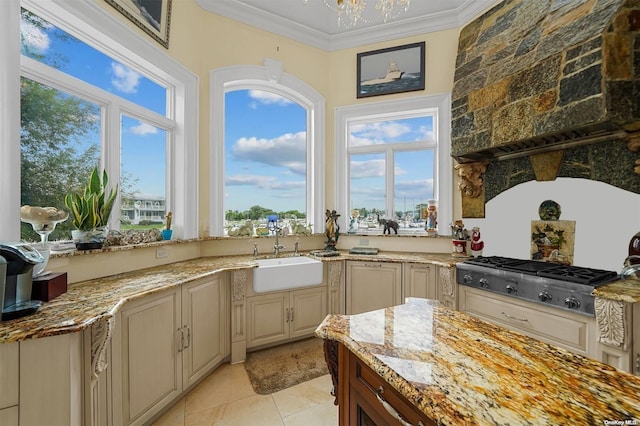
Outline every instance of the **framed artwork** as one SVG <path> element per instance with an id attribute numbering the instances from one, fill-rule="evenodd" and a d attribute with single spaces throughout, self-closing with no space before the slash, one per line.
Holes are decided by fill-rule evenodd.
<path id="1" fill-rule="evenodd" d="M 569 265 L 573 265 L 575 237 L 575 221 L 557 220 L 533 220 L 531 223 L 531 259 L 536 260 Z"/>
<path id="2" fill-rule="evenodd" d="M 421 90 L 425 89 L 425 42 L 419 42 L 410 44 L 361 53 L 357 54 L 357 98 L 359 98 Z"/>
<path id="3" fill-rule="evenodd" d="M 104 0 L 106 1 L 164 47 L 168 49 L 169 41 L 169 33 L 171 9 L 171 4 L 172 0 Z"/>

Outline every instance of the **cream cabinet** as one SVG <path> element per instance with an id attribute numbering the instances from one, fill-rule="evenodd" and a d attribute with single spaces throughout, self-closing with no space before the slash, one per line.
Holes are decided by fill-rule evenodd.
<path id="1" fill-rule="evenodd" d="M 346 314 L 356 314 L 402 304 L 402 264 L 398 263 L 382 262 L 346 261 Z"/>
<path id="2" fill-rule="evenodd" d="M 125 304 L 120 314 L 119 324 L 121 348 L 121 392 L 114 392 L 122 395 L 122 424 L 143 424 L 147 422 L 166 405 L 172 402 L 182 392 L 182 377 L 181 352 L 183 348 L 183 334 L 181 316 L 181 290 L 177 288 Z"/>
<path id="3" fill-rule="evenodd" d="M 19 342 L 8 343 L 0 344 L 0 426 L 17 426 L 19 417 Z"/>
<path id="4" fill-rule="evenodd" d="M 596 352 L 596 341 L 595 318 L 555 308 L 537 304 L 519 299 L 465 286 L 459 286 L 459 304 L 460 310 L 483 319 L 566 349 L 575 353 L 597 359 Z"/>
<path id="5" fill-rule="evenodd" d="M 422 264 L 404 263 L 403 268 L 402 284 L 403 290 L 403 300 L 409 297 L 413 297 L 431 299 L 437 299 L 436 288 L 436 266 L 429 264 Z"/>
<path id="6" fill-rule="evenodd" d="M 196 281 L 182 286 L 182 326 L 183 332 L 180 336 L 183 341 L 183 378 L 185 388 L 192 385 L 208 373 L 228 355 L 230 349 L 228 345 L 229 315 L 227 288 L 228 288 L 228 274 L 222 273 L 210 278 Z"/>
<path id="7" fill-rule="evenodd" d="M 290 340 L 313 335 L 317 327 L 327 315 L 327 287 L 323 286 L 258 295 L 247 298 L 247 337 L 246 348 L 250 349 L 274 344 Z"/>
<path id="8" fill-rule="evenodd" d="M 228 308 L 226 274 L 218 275 L 127 303 L 120 312 L 115 334 L 118 344 L 114 349 L 120 363 L 113 369 L 119 373 L 121 389 L 114 388 L 114 395 L 121 395 L 121 399 L 114 402 L 115 407 L 121 406 L 122 424 L 146 424 L 167 405 L 177 398 L 181 393 L 214 368 L 229 354 L 228 333 Z"/>

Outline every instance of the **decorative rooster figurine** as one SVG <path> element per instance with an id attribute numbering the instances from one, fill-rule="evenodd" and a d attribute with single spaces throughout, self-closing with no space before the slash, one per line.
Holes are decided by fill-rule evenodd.
<path id="1" fill-rule="evenodd" d="M 477 257 L 482 256 L 482 251 L 485 243 L 481 239 L 481 235 L 479 227 L 473 227 L 471 234 L 471 253 L 473 257 Z"/>

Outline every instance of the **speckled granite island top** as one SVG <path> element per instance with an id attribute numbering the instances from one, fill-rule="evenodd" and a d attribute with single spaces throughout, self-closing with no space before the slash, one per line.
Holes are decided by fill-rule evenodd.
<path id="1" fill-rule="evenodd" d="M 0 343 L 50 336 L 81 331 L 95 322 L 112 317 L 125 302 L 190 282 L 226 270 L 233 270 L 256 267 L 255 261 L 250 256 L 238 256 L 236 257 L 208 257 L 189 260 L 81 282 L 68 285 L 68 291 L 42 306 L 35 314 L 9 321 L 0 321 Z"/>
<path id="2" fill-rule="evenodd" d="M 432 300 L 409 299 L 407 304 L 356 315 L 328 315 L 315 333 L 320 337 L 340 342 L 430 418 L 443 425 L 519 425 L 523 424 L 570 425 L 640 424 L 640 377 L 619 371 L 614 368 L 447 308 Z"/>

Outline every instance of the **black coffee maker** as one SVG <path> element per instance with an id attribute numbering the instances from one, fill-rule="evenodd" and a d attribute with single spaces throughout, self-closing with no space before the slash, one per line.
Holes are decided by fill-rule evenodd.
<path id="1" fill-rule="evenodd" d="M 41 301 L 31 300 L 32 282 L 32 272 L 34 265 L 44 262 L 44 258 L 38 251 L 26 244 L 22 243 L 0 243 L 0 292 L 1 320 L 3 321 L 17 318 L 34 313 L 42 305 Z"/>

